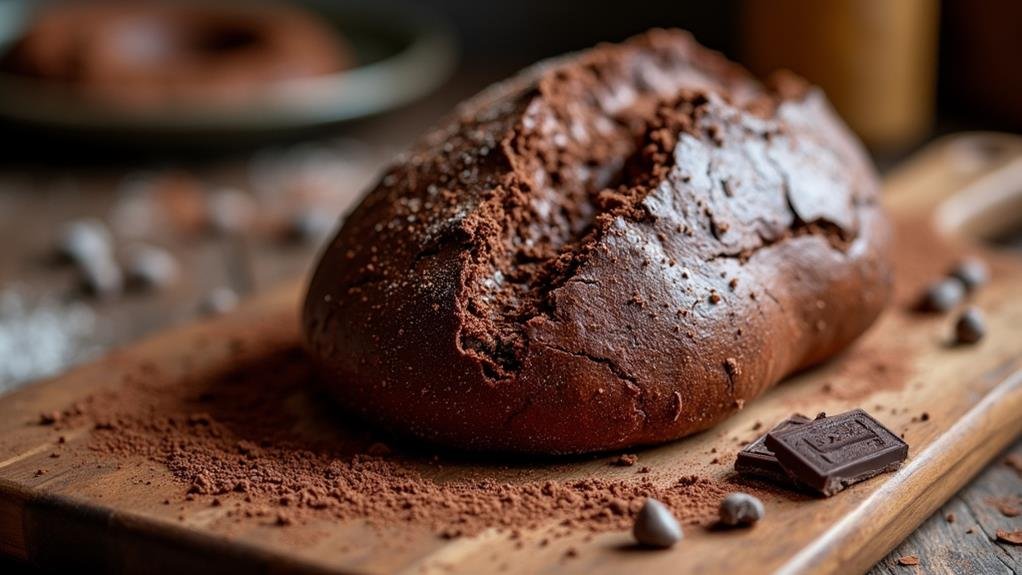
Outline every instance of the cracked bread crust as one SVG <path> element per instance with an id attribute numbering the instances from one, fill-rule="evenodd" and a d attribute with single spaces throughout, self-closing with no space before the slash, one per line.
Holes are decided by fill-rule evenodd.
<path id="1" fill-rule="evenodd" d="M 397 161 L 347 219 L 322 258 L 309 288 L 303 315 L 307 346 L 321 366 L 326 384 L 342 405 L 389 430 L 461 449 L 543 453 L 590 452 L 666 441 L 711 427 L 788 374 L 819 362 L 842 350 L 873 323 L 889 296 L 888 225 L 879 206 L 877 178 L 866 156 L 817 91 L 791 76 L 777 76 L 768 88 L 682 32 L 655 30 L 636 38 L 541 64 L 477 95 Z"/>

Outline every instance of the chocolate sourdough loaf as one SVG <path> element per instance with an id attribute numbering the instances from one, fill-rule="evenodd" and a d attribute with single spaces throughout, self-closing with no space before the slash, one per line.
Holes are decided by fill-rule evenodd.
<path id="1" fill-rule="evenodd" d="M 475 96 L 395 163 L 347 219 L 319 263 L 304 305 L 304 335 L 331 391 L 343 405 L 390 430 L 458 448 L 541 453 L 587 452 L 665 441 L 708 428 L 789 374 L 835 355 L 869 327 L 889 295 L 888 227 L 878 202 L 878 181 L 864 153 L 818 91 L 787 75 L 762 86 L 738 66 L 699 46 L 684 32 L 655 30 L 627 41 L 540 64 Z"/>

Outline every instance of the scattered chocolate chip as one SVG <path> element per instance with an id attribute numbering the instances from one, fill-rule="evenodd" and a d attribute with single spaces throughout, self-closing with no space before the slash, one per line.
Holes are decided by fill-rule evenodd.
<path id="1" fill-rule="evenodd" d="M 984 336 L 986 331 L 985 321 L 980 311 L 974 307 L 970 307 L 961 314 L 955 324 L 955 332 L 956 342 L 962 344 L 971 344 L 979 342 Z"/>
<path id="2" fill-rule="evenodd" d="M 219 315 L 230 311 L 236 307 L 239 301 L 237 294 L 231 289 L 225 287 L 221 287 L 215 289 L 206 295 L 200 304 L 200 312 L 204 315 Z"/>
<path id="3" fill-rule="evenodd" d="M 720 524 L 731 526 L 746 526 L 754 524 L 763 518 L 765 511 L 763 504 L 759 499 L 751 495 L 741 492 L 728 494 L 722 501 L 719 507 Z"/>
<path id="4" fill-rule="evenodd" d="M 79 261 L 79 269 L 84 286 L 88 293 L 98 298 L 107 299 L 117 297 L 123 292 L 124 284 L 124 278 L 121 268 L 111 257 L 103 256 L 85 260 Z"/>
<path id="5" fill-rule="evenodd" d="M 952 309 L 961 302 L 965 294 L 965 288 L 961 281 L 956 278 L 946 278 L 932 284 L 927 288 L 919 305 L 920 309 L 924 311 L 937 312 L 946 312 Z"/>
<path id="6" fill-rule="evenodd" d="M 328 211 L 317 209 L 307 209 L 294 215 L 288 225 L 287 238 L 293 241 L 303 243 L 315 243 L 327 237 L 334 228 L 337 222 L 336 217 Z"/>
<path id="7" fill-rule="evenodd" d="M 166 287 L 173 284 L 179 276 L 179 267 L 176 259 L 166 250 L 155 246 L 145 245 L 136 245 L 129 250 L 125 267 L 129 285 L 146 289 L 157 289 Z"/>
<path id="8" fill-rule="evenodd" d="M 666 506 L 656 499 L 647 498 L 636 517 L 633 528 L 633 535 L 638 543 L 649 547 L 666 548 L 671 547 L 683 538 L 683 532 L 677 520 Z"/>
<path id="9" fill-rule="evenodd" d="M 900 565 L 907 566 L 914 566 L 919 564 L 919 558 L 915 555 L 906 555 L 898 558 L 897 561 Z"/>
<path id="10" fill-rule="evenodd" d="M 210 193 L 207 203 L 207 222 L 211 231 L 220 234 L 233 234 L 242 232 L 253 221 L 256 211 L 256 207 L 253 198 L 240 190 L 230 188 L 226 188 Z"/>
<path id="11" fill-rule="evenodd" d="M 96 219 L 85 219 L 67 223 L 60 233 L 57 249 L 58 253 L 64 260 L 81 265 L 82 262 L 94 259 L 111 259 L 113 251 L 113 241 L 111 233 L 104 223 Z"/>
<path id="12" fill-rule="evenodd" d="M 996 539 L 1001 542 L 1008 543 L 1014 545 L 1022 545 L 1022 530 L 1006 531 L 1008 530 L 996 530 Z"/>
<path id="13" fill-rule="evenodd" d="M 920 417 L 920 421 L 924 422 L 929 421 L 930 417 L 929 413 L 927 412 L 923 412 Z"/>
<path id="14" fill-rule="evenodd" d="M 989 270 L 986 264 L 982 260 L 975 258 L 968 258 L 961 261 L 951 270 L 950 275 L 959 280 L 967 291 L 972 291 L 986 284 L 989 280 Z"/>
<path id="15" fill-rule="evenodd" d="M 955 523 L 957 518 L 955 513 L 953 512 L 948 512 L 945 516 L 945 518 L 946 522 L 950 524 Z"/>
<path id="16" fill-rule="evenodd" d="M 634 454 L 622 454 L 610 462 L 614 466 L 625 467 L 629 467 L 635 465 L 638 461 L 638 456 Z"/>

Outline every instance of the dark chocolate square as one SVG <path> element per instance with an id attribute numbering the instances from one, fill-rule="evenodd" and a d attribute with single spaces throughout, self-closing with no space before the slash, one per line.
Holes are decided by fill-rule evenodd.
<path id="1" fill-rule="evenodd" d="M 849 485 L 898 468 L 907 457 L 908 447 L 905 442 L 860 408 L 834 416 L 819 418 L 808 423 L 767 434 L 764 443 L 773 453 L 786 472 L 796 480 L 828 496 L 841 491 Z"/>
<path id="2" fill-rule="evenodd" d="M 765 444 L 766 433 L 742 449 L 737 455 L 735 462 L 735 471 L 747 475 L 753 475 L 781 482 L 787 482 L 791 479 L 780 464 L 774 454 Z M 795 414 L 771 428 L 770 432 L 780 432 L 795 426 L 807 423 L 812 420 L 800 414 Z"/>

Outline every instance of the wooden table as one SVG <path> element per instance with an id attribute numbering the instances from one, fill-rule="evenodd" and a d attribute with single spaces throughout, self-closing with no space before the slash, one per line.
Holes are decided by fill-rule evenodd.
<path id="1" fill-rule="evenodd" d="M 273 232 L 215 235 L 200 233 L 188 236 L 154 232 L 155 241 L 173 250 L 186 272 L 179 283 L 168 290 L 153 294 L 133 294 L 110 301 L 81 300 L 72 269 L 54 266 L 50 258 L 59 227 L 68 220 L 89 216 L 113 220 L 123 216 L 133 180 L 125 177 L 141 171 L 163 177 L 171 170 L 165 165 L 149 164 L 140 166 L 55 168 L 12 166 L 0 169 L 0 246 L 0 295 L 13 294 L 28 307 L 42 306 L 59 315 L 69 310 L 85 311 L 94 323 L 88 334 L 71 334 L 60 361 L 75 357 L 81 349 L 97 350 L 122 344 L 163 327 L 187 321 L 197 315 L 201 299 L 213 288 L 226 286 L 244 295 L 264 290 L 278 282 L 306 272 L 318 246 L 290 244 L 279 240 Z M 1002 463 L 1002 456 L 874 569 L 871 573 L 906 573 L 915 570 L 897 563 L 900 556 L 917 555 L 924 573 L 1018 572 L 1022 564 L 1022 551 L 990 543 L 996 529 L 1017 528 L 1019 520 L 1005 517 L 988 504 L 988 498 L 1022 494 L 1022 475 Z M 324 158 L 349 162 L 350 177 L 326 195 L 338 208 L 354 199 L 366 177 L 411 133 L 415 133 L 460 93 L 449 93 L 384 120 L 355 126 L 347 134 L 367 147 L 346 142 L 330 144 Z M 232 186 L 252 194 L 252 155 L 246 154 L 212 164 L 178 166 L 212 187 Z M 315 163 L 316 152 L 291 147 L 285 152 L 295 155 L 294 167 Z M 274 205 L 281 191 L 255 193 L 262 205 Z M 42 362 L 42 368 L 55 368 L 57 360 L 50 358 Z M 1022 441 L 1011 450 L 1022 457 Z M 947 522 L 947 513 L 955 514 L 955 523 Z M 4 317 L 0 313 L 0 330 L 4 329 Z"/>

